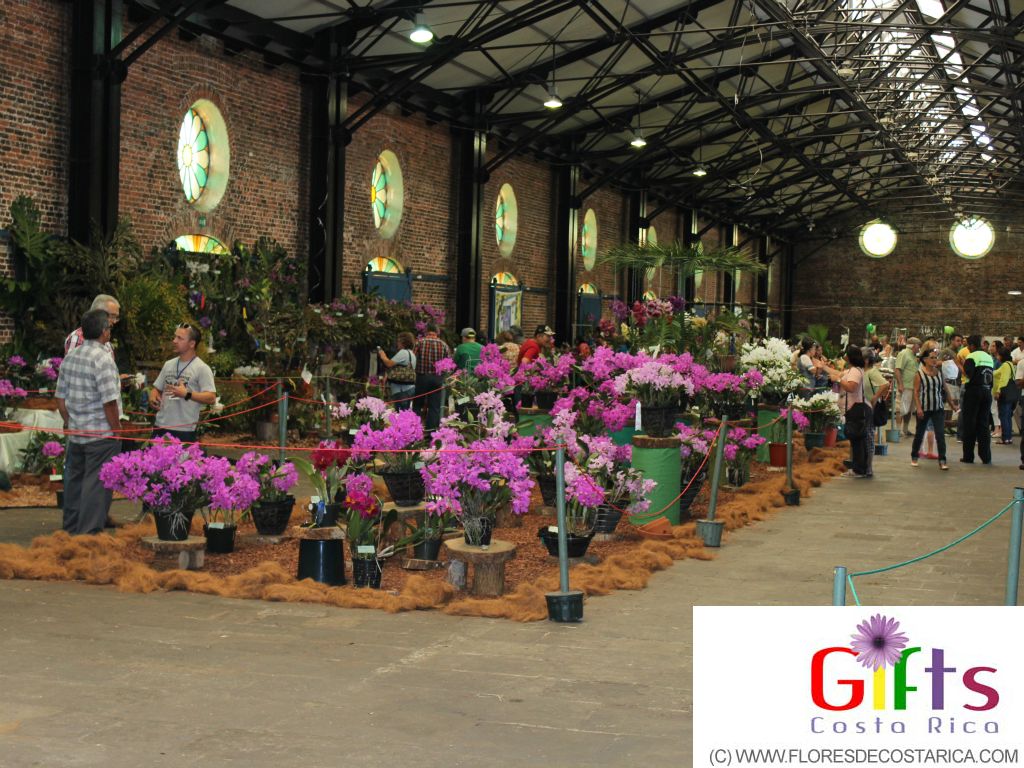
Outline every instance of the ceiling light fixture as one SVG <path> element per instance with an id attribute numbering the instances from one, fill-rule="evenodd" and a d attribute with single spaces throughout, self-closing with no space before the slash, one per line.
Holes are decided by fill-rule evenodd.
<path id="1" fill-rule="evenodd" d="M 418 12 L 415 17 L 414 27 L 409 34 L 409 39 L 416 44 L 424 45 L 430 43 L 434 38 L 434 34 L 430 28 L 426 25 L 425 16 L 422 12 Z"/>
<path id="2" fill-rule="evenodd" d="M 637 100 L 637 126 L 629 145 L 636 149 L 641 149 L 646 147 L 647 143 L 643 136 L 641 121 L 641 95 L 639 91 L 636 92 Z"/>
<path id="3" fill-rule="evenodd" d="M 698 163 L 692 172 L 694 176 L 703 177 L 707 175 L 708 171 L 706 167 L 703 163 Z"/>
<path id="4" fill-rule="evenodd" d="M 548 90 L 547 98 L 542 105 L 551 110 L 562 108 L 563 104 L 562 100 L 559 98 L 556 87 L 556 81 L 555 44 L 552 40 L 552 59 L 551 78 Z"/>
<path id="5" fill-rule="evenodd" d="M 1022 295 L 1022 291 L 1018 290 L 1009 290 L 1007 293 L 1012 296 L 1018 296 Z"/>
<path id="6" fill-rule="evenodd" d="M 836 70 L 837 75 L 845 80 L 849 80 L 855 77 L 857 73 L 852 67 L 852 63 L 849 61 L 844 61 Z"/>

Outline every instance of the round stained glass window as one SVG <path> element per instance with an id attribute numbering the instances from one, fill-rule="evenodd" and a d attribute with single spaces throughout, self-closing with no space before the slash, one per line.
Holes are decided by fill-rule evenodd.
<path id="1" fill-rule="evenodd" d="M 954 251 L 964 259 L 980 259 L 988 253 L 994 244 L 994 230 L 992 226 L 987 220 L 977 217 L 972 217 L 955 223 L 950 232 L 950 244 Z"/>
<path id="2" fill-rule="evenodd" d="M 517 234 L 518 214 L 517 201 L 512 187 L 508 184 L 503 184 L 497 198 L 495 212 L 495 235 L 500 254 L 506 257 L 510 256 L 514 248 Z"/>
<path id="3" fill-rule="evenodd" d="M 581 233 L 581 251 L 583 259 L 583 265 L 586 270 L 592 270 L 596 262 L 597 247 L 598 239 L 598 228 L 596 215 L 593 209 L 588 209 L 585 214 Z"/>
<path id="4" fill-rule="evenodd" d="M 220 112 L 214 104 L 207 100 L 199 100 L 191 106 L 184 117 L 179 130 L 177 153 L 177 162 L 180 180 L 186 200 L 199 211 L 211 211 L 220 201 L 226 188 L 229 170 L 230 155 L 226 126 Z"/>
<path id="5" fill-rule="evenodd" d="M 378 157 L 372 173 L 371 182 L 370 199 L 374 224 L 380 236 L 385 239 L 390 239 L 397 231 L 402 213 L 404 201 L 404 190 L 401 172 L 397 157 L 390 150 L 385 150 Z"/>
<path id="6" fill-rule="evenodd" d="M 895 249 L 897 242 L 897 232 L 888 224 L 876 219 L 864 225 L 861 229 L 859 237 L 859 243 L 862 250 L 865 254 L 873 258 L 881 258 L 887 256 Z"/>

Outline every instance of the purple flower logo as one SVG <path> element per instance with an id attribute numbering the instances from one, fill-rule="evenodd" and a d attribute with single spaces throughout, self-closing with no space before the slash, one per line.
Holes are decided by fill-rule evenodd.
<path id="1" fill-rule="evenodd" d="M 857 633 L 852 636 L 851 648 L 857 653 L 858 661 L 864 666 L 876 671 L 889 665 L 896 666 L 909 639 L 898 630 L 900 625 L 897 620 L 877 614 L 867 620 L 857 625 Z"/>

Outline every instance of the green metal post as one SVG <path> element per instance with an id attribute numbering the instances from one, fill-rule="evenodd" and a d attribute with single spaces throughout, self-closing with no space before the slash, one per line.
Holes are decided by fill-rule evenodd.
<path id="1" fill-rule="evenodd" d="M 846 592 L 847 570 L 846 566 L 835 566 L 833 574 L 833 589 L 832 606 L 846 606 Z"/>
<path id="2" fill-rule="evenodd" d="M 1011 512 L 1011 530 L 1009 548 L 1007 578 L 1004 605 L 1017 606 L 1018 583 L 1019 579 L 1022 530 L 1022 520 L 1024 520 L 1024 488 L 1016 487 L 1014 491 L 1014 503 Z"/>
<path id="3" fill-rule="evenodd" d="M 793 479 L 793 432 L 792 409 L 792 397 L 791 395 L 787 409 L 786 432 L 786 465 L 787 483 L 786 487 L 789 491 L 794 488 Z"/>
<path id="4" fill-rule="evenodd" d="M 569 592 L 568 560 L 565 500 L 565 486 L 564 471 L 565 451 L 564 447 L 558 447 L 556 451 L 556 510 L 557 514 L 560 590 L 563 594 Z"/>
<path id="5" fill-rule="evenodd" d="M 728 430 L 728 417 L 722 417 L 720 431 L 716 445 L 715 464 L 713 473 L 710 500 L 706 519 L 713 522 L 715 515 L 720 481 L 720 477 L 724 454 L 724 446 Z"/>
<path id="6" fill-rule="evenodd" d="M 277 393 L 279 398 L 278 407 L 279 429 L 279 459 L 284 462 L 285 456 L 285 449 L 287 437 L 288 403 L 288 394 L 284 389 L 282 381 L 278 381 L 277 388 Z"/>

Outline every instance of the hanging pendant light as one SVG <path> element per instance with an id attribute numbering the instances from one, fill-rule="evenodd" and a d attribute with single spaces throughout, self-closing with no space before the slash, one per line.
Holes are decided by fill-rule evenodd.
<path id="1" fill-rule="evenodd" d="M 413 42 L 422 45 L 430 43 L 434 38 L 434 34 L 430 28 L 426 25 L 425 16 L 422 12 L 416 13 L 414 26 L 409 35 L 409 39 Z"/>

